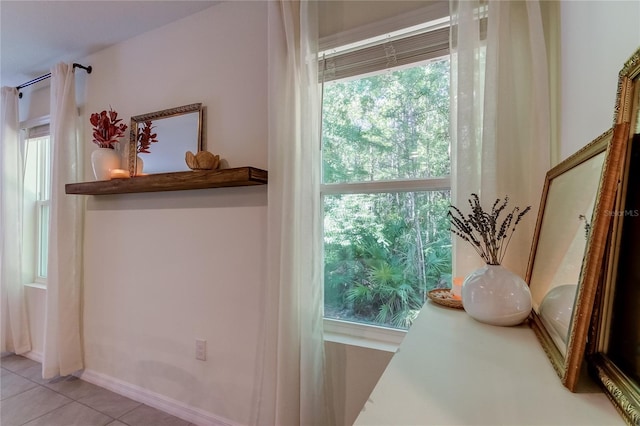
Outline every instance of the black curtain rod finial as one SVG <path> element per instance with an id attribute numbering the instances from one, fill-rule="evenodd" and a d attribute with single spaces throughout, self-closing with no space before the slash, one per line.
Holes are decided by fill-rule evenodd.
<path id="1" fill-rule="evenodd" d="M 46 74 L 23 84 L 16 87 L 19 91 L 22 88 L 26 87 L 39 82 L 43 80 L 51 77 L 51 73 Z M 73 63 L 73 69 L 77 68 L 81 68 L 85 70 L 89 74 L 91 74 L 92 70 L 92 66 L 91 65 L 87 66 L 82 65 L 78 63 Z M 19 92 L 18 98 L 19 96 L 20 100 L 23 97 L 22 92 Z"/>
<path id="2" fill-rule="evenodd" d="M 91 65 L 87 66 L 83 66 L 83 65 L 77 63 L 73 63 L 73 68 L 81 68 L 85 70 L 89 74 L 91 74 L 92 70 L 92 66 Z"/>

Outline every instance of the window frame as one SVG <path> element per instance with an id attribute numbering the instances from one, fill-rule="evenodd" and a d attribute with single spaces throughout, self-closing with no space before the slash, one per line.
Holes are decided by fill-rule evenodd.
<path id="1" fill-rule="evenodd" d="M 49 218 L 50 210 L 47 216 L 47 224 L 46 231 L 43 231 L 43 209 L 50 209 L 50 203 L 50 199 L 45 200 L 37 200 L 36 203 L 36 239 L 35 248 L 36 254 L 35 259 L 34 282 L 47 285 L 47 277 L 46 272 L 42 275 L 43 267 L 43 254 L 48 255 L 48 238 L 50 231 L 50 227 Z M 48 233 L 46 238 L 47 246 L 46 250 L 44 250 L 43 243 L 44 237 L 43 239 L 44 232 Z"/>
<path id="2" fill-rule="evenodd" d="M 27 145 L 35 140 L 46 138 L 46 150 L 39 145 L 35 154 L 35 201 L 29 206 L 34 210 L 33 214 L 34 220 L 28 224 L 33 227 L 33 239 L 28 243 L 32 258 L 27 272 L 33 277 L 33 282 L 24 285 L 42 288 L 46 288 L 47 278 L 43 273 L 43 255 L 48 255 L 48 238 L 50 233 L 50 218 L 52 167 L 52 144 L 50 130 L 50 116 L 44 116 L 34 119 L 20 122 L 21 142 L 24 148 L 25 176 L 26 174 L 27 156 L 31 147 Z M 45 208 L 49 210 L 45 231 L 43 232 L 45 221 L 43 217 Z M 43 242 L 46 242 L 47 247 L 44 247 Z M 43 238 L 44 232 L 48 235 Z"/>
<path id="3" fill-rule="evenodd" d="M 325 341 L 346 344 L 391 352 L 395 352 L 406 334 L 407 330 L 326 317 L 323 316 Z M 386 180 L 368 182 L 330 183 L 320 183 L 320 195 L 322 210 L 322 216 L 324 219 L 324 197 L 328 195 L 351 194 L 366 194 L 400 192 L 424 192 L 445 190 L 451 191 L 451 174 L 444 176 L 428 178 Z M 334 46 L 330 52 L 321 52 L 319 64 L 319 78 L 324 93 L 324 82 L 328 80 L 340 80 L 344 81 L 357 78 L 364 78 L 377 72 L 368 67 L 363 67 L 362 72 L 354 73 L 354 64 L 349 64 L 344 68 L 348 70 L 341 76 L 336 76 L 335 69 L 327 73 L 330 61 L 335 62 L 335 57 L 346 51 L 347 55 L 357 55 L 359 50 L 365 49 L 370 53 L 372 49 L 371 43 L 351 43 L 349 48 L 343 51 Z M 389 61 L 386 70 L 395 70 L 416 66 L 446 57 L 450 53 L 448 47 L 444 54 L 440 48 L 437 55 L 415 55 L 413 60 L 405 60 L 401 63 Z M 379 47 L 387 46 L 394 41 L 402 42 L 409 39 L 414 42 L 404 44 L 410 46 L 415 45 L 415 39 L 426 39 L 416 32 L 416 27 L 411 27 L 410 33 L 403 35 L 401 30 L 388 37 L 377 37 Z M 427 24 L 422 27 L 423 32 L 437 31 L 442 34 L 443 25 L 450 31 L 450 23 L 448 17 L 437 17 L 432 25 Z M 324 248 L 322 261 L 324 265 Z M 322 281 L 324 287 L 324 274 Z"/>

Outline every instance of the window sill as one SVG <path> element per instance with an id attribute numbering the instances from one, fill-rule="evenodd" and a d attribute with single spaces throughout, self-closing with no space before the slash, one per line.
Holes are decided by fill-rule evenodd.
<path id="1" fill-rule="evenodd" d="M 404 330 L 395 329 L 371 325 L 325 318 L 324 321 L 324 340 L 330 342 L 362 347 L 395 353 L 407 332 Z"/>
<path id="2" fill-rule="evenodd" d="M 26 287 L 35 288 L 39 289 L 44 290 L 46 290 L 47 289 L 46 284 L 38 283 L 28 283 L 23 285 Z"/>

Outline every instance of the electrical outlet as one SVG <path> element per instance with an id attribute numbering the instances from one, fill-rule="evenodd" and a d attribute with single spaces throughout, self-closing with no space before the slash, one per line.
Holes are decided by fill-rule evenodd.
<path id="1" fill-rule="evenodd" d="M 196 339 L 196 345 L 195 356 L 197 360 L 200 360 L 205 361 L 206 359 L 206 340 L 198 339 Z"/>

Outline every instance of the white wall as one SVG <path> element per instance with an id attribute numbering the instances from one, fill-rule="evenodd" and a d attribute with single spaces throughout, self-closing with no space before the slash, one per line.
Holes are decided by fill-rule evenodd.
<path id="1" fill-rule="evenodd" d="M 250 420 L 255 379 L 261 290 L 266 284 L 265 248 L 267 191 L 265 186 L 95 197 L 87 197 L 84 248 L 84 343 L 86 370 L 159 394 L 232 423 L 247 424 Z M 113 107 L 127 123 L 130 116 L 197 102 L 205 104 L 205 142 L 207 149 L 227 159 L 230 166 L 254 166 L 267 169 L 267 4 L 259 2 L 224 3 L 107 49 L 79 61 L 93 66 L 94 71 L 86 80 L 84 103 L 80 106 L 85 124 L 90 113 Z M 86 180 L 93 180 L 88 159 L 93 148 L 89 125 L 84 128 Z M 207 340 L 208 361 L 195 360 L 195 339 Z"/>
<path id="2" fill-rule="evenodd" d="M 561 21 L 561 88 L 560 137 L 561 159 L 565 158 L 612 127 L 616 91 L 619 71 L 633 52 L 640 47 L 640 1 L 564 1 L 560 3 Z"/>
<path id="3" fill-rule="evenodd" d="M 337 425 L 352 425 L 358 416 L 369 396 L 392 357 L 394 353 L 370 349 L 362 347 L 326 342 L 325 349 L 329 374 L 333 391 L 332 397 L 336 416 Z"/>

